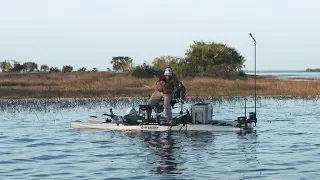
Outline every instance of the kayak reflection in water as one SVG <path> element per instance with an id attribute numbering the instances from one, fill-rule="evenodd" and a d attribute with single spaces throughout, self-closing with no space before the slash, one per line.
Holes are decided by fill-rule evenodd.
<path id="1" fill-rule="evenodd" d="M 182 155 L 186 153 L 188 154 L 190 149 L 197 149 L 201 150 L 207 149 L 211 146 L 215 139 L 213 134 L 209 132 L 190 132 L 186 134 L 185 133 L 167 132 L 127 132 L 126 135 L 136 141 L 139 139 L 143 142 L 142 148 L 144 148 L 139 151 L 147 153 L 146 157 L 143 157 L 143 163 L 141 168 L 150 169 L 151 173 L 162 174 L 182 174 L 186 169 L 189 160 Z"/>
<path id="2" fill-rule="evenodd" d="M 142 150 L 145 152 L 148 152 L 147 156 L 145 159 L 146 166 L 148 169 L 151 168 L 151 172 L 158 174 L 181 174 L 183 169 L 179 169 L 179 165 L 183 163 L 179 157 L 181 153 L 179 152 L 180 150 L 170 132 L 166 133 L 156 132 L 152 132 L 134 133 L 126 133 L 127 136 L 131 138 L 141 138 L 144 142 L 146 146 L 146 150 Z"/>
<path id="3" fill-rule="evenodd" d="M 179 162 L 179 157 L 175 157 L 181 153 L 177 152 L 180 148 L 175 147 L 175 142 L 173 138 L 172 137 L 171 133 L 166 134 L 156 133 L 157 134 L 153 134 L 150 138 L 146 138 L 145 141 L 146 142 L 151 146 L 155 147 L 155 153 L 157 162 L 154 164 L 158 164 L 159 165 L 150 171 L 157 173 L 158 174 L 181 174 L 181 173 L 178 167 L 183 162 Z"/>

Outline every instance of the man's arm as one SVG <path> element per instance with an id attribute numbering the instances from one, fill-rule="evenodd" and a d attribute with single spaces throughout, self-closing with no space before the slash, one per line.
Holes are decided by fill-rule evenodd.
<path id="1" fill-rule="evenodd" d="M 179 89 L 180 87 L 180 99 L 184 101 L 185 100 L 186 92 L 185 86 L 180 82 L 179 86 L 180 85 Z"/>
<path id="2" fill-rule="evenodd" d="M 161 77 L 163 74 L 163 70 L 162 72 L 160 71 L 156 71 L 150 68 L 147 68 L 146 64 L 144 63 L 141 67 L 147 72 L 151 74 L 160 78 L 163 78 Z"/>
<path id="3" fill-rule="evenodd" d="M 180 82 L 175 74 L 174 73 L 173 78 L 177 85 L 177 87 L 180 91 L 180 98 L 182 101 L 185 100 L 186 92 L 185 86 L 183 85 L 181 81 Z"/>

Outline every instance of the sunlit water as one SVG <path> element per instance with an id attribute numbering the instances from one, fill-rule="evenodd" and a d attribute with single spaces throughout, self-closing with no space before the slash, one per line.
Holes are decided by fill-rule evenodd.
<path id="1" fill-rule="evenodd" d="M 60 100 L 56 102 L 44 100 L 39 102 L 34 100 L 14 101 L 1 101 L 0 118 L 0 179 L 320 179 L 320 130 L 320 102 L 316 99 L 294 99 L 283 97 L 275 98 L 258 98 L 257 108 L 258 122 L 255 134 L 241 136 L 235 133 L 144 133 L 140 132 L 132 133 L 115 131 L 83 130 L 72 129 L 70 124 L 73 120 L 86 119 L 89 115 L 100 114 L 113 107 L 115 113 L 122 113 L 131 105 L 137 105 L 142 101 L 124 100 L 107 100 L 103 101 L 95 100 Z M 244 102 L 241 97 L 234 99 L 208 99 L 214 106 L 215 119 L 233 119 L 244 114 Z M 247 112 L 253 110 L 254 102 L 250 98 L 247 102 Z M 191 106 L 189 101 L 185 108 Z"/>

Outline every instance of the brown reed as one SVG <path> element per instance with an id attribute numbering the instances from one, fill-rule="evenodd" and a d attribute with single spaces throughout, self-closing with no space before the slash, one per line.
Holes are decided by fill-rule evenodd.
<path id="1" fill-rule="evenodd" d="M 69 73 L 0 73 L 0 98 L 49 98 L 72 97 L 118 97 L 147 96 L 154 91 L 154 86 L 157 78 L 139 78 L 133 77 L 126 73 L 94 72 L 73 72 Z M 187 90 L 187 96 L 233 96 L 254 95 L 254 79 L 248 76 L 247 78 L 241 78 L 229 79 L 202 77 L 188 78 L 181 79 Z M 259 77 L 257 80 L 257 95 L 283 95 L 306 96 L 316 96 L 320 94 L 320 80 L 283 80 Z"/>

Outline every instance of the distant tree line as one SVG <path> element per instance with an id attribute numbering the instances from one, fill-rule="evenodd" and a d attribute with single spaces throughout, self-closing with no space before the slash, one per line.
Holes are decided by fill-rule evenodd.
<path id="1" fill-rule="evenodd" d="M 22 64 L 19 62 L 15 60 L 6 60 L 2 62 L 0 62 L 0 67 L 3 73 L 4 72 L 73 72 L 73 66 L 69 65 L 66 65 L 61 68 L 63 69 L 59 69 L 58 67 L 50 67 L 47 65 L 41 65 L 39 70 L 38 68 L 38 64 L 34 62 L 27 62 Z M 98 72 L 98 68 L 92 68 L 91 70 L 87 70 L 87 68 L 83 67 L 76 70 L 79 72 Z M 111 71 L 111 69 L 107 68 L 107 71 Z"/>
<path id="2" fill-rule="evenodd" d="M 229 47 L 224 44 L 212 42 L 194 41 L 186 51 L 184 57 L 170 56 L 161 56 L 154 59 L 147 65 L 151 68 L 158 70 L 163 70 L 167 67 L 171 67 L 178 76 L 185 77 L 199 75 L 205 76 L 206 75 L 219 77 L 223 77 L 235 75 L 246 75 L 242 69 L 244 66 L 245 59 L 235 48 Z M 56 67 L 50 67 L 47 65 L 41 65 L 39 70 L 37 63 L 31 62 L 27 62 L 22 64 L 14 60 L 7 60 L 0 63 L 1 72 L 70 72 L 74 71 L 72 65 L 65 65 L 60 69 Z M 127 56 L 116 56 L 111 58 L 112 70 L 107 67 L 106 71 L 123 72 L 128 72 L 132 75 L 138 77 L 150 77 L 150 75 L 143 71 L 140 67 L 140 65 L 134 66 L 132 58 Z M 97 72 L 99 68 L 94 68 L 88 71 L 84 66 L 76 71 L 81 72 Z"/>
<path id="3" fill-rule="evenodd" d="M 320 72 L 320 68 L 312 69 L 308 68 L 307 67 L 306 72 Z"/>

